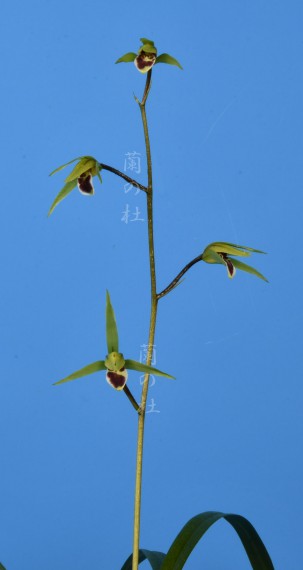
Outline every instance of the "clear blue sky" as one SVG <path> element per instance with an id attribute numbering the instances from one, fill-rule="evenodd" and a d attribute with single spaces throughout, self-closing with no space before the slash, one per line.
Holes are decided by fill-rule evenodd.
<path id="1" fill-rule="evenodd" d="M 105 357 L 105 289 L 110 291 L 117 316 L 122 350 L 129 358 L 140 359 L 140 346 L 147 342 L 149 303 L 146 221 L 125 224 L 121 218 L 127 204 L 146 219 L 144 194 L 125 193 L 123 181 L 106 172 L 93 198 L 82 197 L 76 189 L 48 219 L 47 212 L 64 179 L 63 173 L 48 179 L 49 171 L 74 157 L 88 154 L 123 171 L 126 154 L 134 151 L 141 155 L 140 182 L 146 182 L 142 123 L 132 93 L 141 96 L 145 78 L 130 64 L 113 65 L 124 52 L 137 50 L 142 36 L 155 40 L 159 53 L 168 52 L 181 61 L 184 71 L 165 65 L 156 65 L 148 107 L 155 182 L 155 240 L 159 290 L 165 287 L 182 267 L 212 241 L 230 241 L 265 250 L 268 256 L 253 256 L 251 263 L 269 278 L 269 284 L 241 272 L 229 281 L 224 267 L 198 264 L 189 272 L 181 285 L 160 303 L 156 343 L 156 366 L 176 375 L 176 382 L 159 378 L 149 392 L 159 412 L 147 415 L 141 546 L 165 551 L 189 517 L 209 509 L 244 514 L 255 526 L 270 551 L 276 570 L 300 570 L 303 566 L 302 537 L 302 270 L 301 253 L 302 211 L 303 53 L 302 30 L 303 7 L 301 1 L 221 0 L 140 3 L 67 0 L 1 1 L 1 189 L 1 256 L 0 505 L 0 559 L 9 570 L 118 570 L 131 550 L 137 417 L 124 395 L 109 388 L 102 374 L 55 388 L 52 383 L 81 366 Z M 216 524 L 187 563 L 186 569 L 230 570 L 250 568 L 239 541 L 227 524 Z M 128 383 L 136 396 L 140 396 L 140 374 L 131 372 Z"/>

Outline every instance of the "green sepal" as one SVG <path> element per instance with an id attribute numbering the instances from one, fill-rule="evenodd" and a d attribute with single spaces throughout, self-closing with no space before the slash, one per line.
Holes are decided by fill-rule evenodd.
<path id="1" fill-rule="evenodd" d="M 152 46 L 154 46 L 154 42 L 153 41 L 146 38 L 140 38 L 140 40 L 143 45 L 148 44 Z"/>
<path id="2" fill-rule="evenodd" d="M 208 263 L 213 263 L 224 264 L 223 258 L 217 253 L 213 250 L 209 249 L 211 250 L 205 251 L 202 255 L 202 260 Z"/>
<path id="3" fill-rule="evenodd" d="M 137 56 L 137 54 L 133 52 L 129 52 L 127 53 L 121 57 L 115 62 L 116 64 L 122 62 L 133 62 Z"/>
<path id="4" fill-rule="evenodd" d="M 151 566 L 152 570 L 161 570 L 162 564 L 165 558 L 165 554 L 161 552 L 156 551 L 152 551 L 144 549 L 139 549 L 139 564 L 145 560 L 148 560 Z M 132 570 L 132 563 L 133 555 L 131 554 L 122 567 L 121 570 Z"/>
<path id="5" fill-rule="evenodd" d="M 175 379 L 175 377 L 159 370 L 158 369 L 148 365 L 132 360 L 126 359 L 125 362 L 125 368 L 128 369 L 134 370 L 150 374 L 153 374 L 171 379 Z"/>
<path id="6" fill-rule="evenodd" d="M 63 169 L 67 166 L 78 160 L 81 160 L 82 157 L 78 157 L 74 159 L 73 159 L 67 163 L 64 163 L 66 164 L 60 166 L 54 170 L 48 175 L 51 176 L 56 173 Z"/>
<path id="7" fill-rule="evenodd" d="M 97 162 L 94 158 L 89 156 L 86 156 L 81 158 L 81 160 L 77 163 L 72 171 L 68 176 L 65 181 L 68 182 L 75 180 L 77 180 L 81 175 L 87 171 L 91 170 L 95 170 Z"/>
<path id="8" fill-rule="evenodd" d="M 239 515 L 233 514 L 227 514 L 219 512 L 204 512 L 194 517 L 187 522 L 178 535 L 171 546 L 161 566 L 161 570 L 182 570 L 188 558 L 198 542 L 212 525 L 217 521 L 223 518 L 232 526 L 237 533 L 247 554 L 253 570 L 274 570 L 274 566 L 262 540 L 250 522 L 245 518 Z"/>
<path id="9" fill-rule="evenodd" d="M 48 213 L 48 216 L 50 216 L 57 205 L 77 186 L 77 182 L 78 181 L 74 180 L 72 181 L 65 184 L 65 185 L 56 197 L 53 203 L 52 204 L 50 209 Z"/>
<path id="10" fill-rule="evenodd" d="M 183 70 L 183 68 L 179 62 L 178 61 L 178 60 L 166 53 L 163 53 L 156 58 L 156 60 L 155 64 L 159 63 L 163 63 L 177 66 L 178 67 L 182 70 Z"/>
<path id="11" fill-rule="evenodd" d="M 144 44 L 144 45 L 140 47 L 138 54 L 141 54 L 142 52 L 146 53 L 150 53 L 156 55 L 157 55 L 157 50 L 155 46 L 150 44 Z"/>
<path id="12" fill-rule="evenodd" d="M 119 353 L 119 346 L 118 333 L 115 315 L 114 310 L 111 303 L 109 292 L 107 290 L 106 295 L 106 333 L 108 353 L 109 354 L 113 353 L 111 352 Z"/>
<path id="13" fill-rule="evenodd" d="M 232 258 L 230 260 L 235 267 L 241 270 L 245 271 L 258 277 L 267 282 L 269 282 L 267 278 L 260 273 L 259 271 L 252 267 L 236 259 Z"/>
<path id="14" fill-rule="evenodd" d="M 209 249 L 213 249 L 218 252 L 226 253 L 230 255 L 241 256 L 249 257 L 252 253 L 257 253 L 266 254 L 263 251 L 248 247 L 227 242 L 214 242 L 210 244 L 205 249 L 205 251 Z"/>
<path id="15" fill-rule="evenodd" d="M 6 570 L 6 568 L 2 565 L 4 564 L 0 563 L 0 570 Z"/>
<path id="16" fill-rule="evenodd" d="M 77 379 L 82 378 L 80 377 L 86 376 L 99 371 L 106 370 L 105 362 L 103 361 L 97 361 L 95 362 L 90 364 L 82 368 L 68 376 L 57 382 L 52 385 L 57 385 Z"/>

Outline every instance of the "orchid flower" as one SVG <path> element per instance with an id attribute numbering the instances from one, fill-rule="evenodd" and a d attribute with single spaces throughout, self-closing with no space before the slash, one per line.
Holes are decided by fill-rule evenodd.
<path id="1" fill-rule="evenodd" d="M 94 189 L 92 179 L 94 176 L 98 176 L 101 184 L 102 180 L 100 174 L 101 166 L 92 156 L 83 156 L 74 159 L 63 165 L 55 169 L 50 175 L 51 176 L 77 160 L 78 162 L 65 180 L 65 184 L 64 186 L 55 199 L 49 211 L 49 217 L 57 205 L 77 186 L 80 192 L 85 195 L 94 195 Z"/>
<path id="2" fill-rule="evenodd" d="M 164 63 L 177 66 L 181 69 L 183 68 L 178 61 L 167 53 L 164 53 L 158 56 L 157 55 L 157 49 L 155 46 L 153 41 L 146 38 L 141 38 L 140 40 L 142 44 L 137 53 L 129 52 L 124 55 L 117 60 L 116 63 L 125 62 L 133 62 L 138 70 L 142 73 L 147 73 L 155 64 L 160 63 Z"/>
<path id="3" fill-rule="evenodd" d="M 249 257 L 253 253 L 259 253 L 263 254 L 266 252 L 248 247 L 225 242 L 213 242 L 206 247 L 202 255 L 202 260 L 208 263 L 213 263 L 224 264 L 227 269 L 228 277 L 233 278 L 236 272 L 236 268 L 252 274 L 266 281 L 268 281 L 261 273 L 254 268 L 234 258 L 234 256 L 245 257 Z"/>
<path id="4" fill-rule="evenodd" d="M 119 352 L 119 346 L 118 333 L 114 311 L 111 302 L 109 293 L 107 291 L 106 300 L 106 332 L 108 353 L 105 360 L 96 361 L 82 368 L 59 381 L 53 385 L 57 385 L 89 375 L 96 372 L 106 370 L 106 380 L 111 386 L 117 390 L 124 390 L 128 376 L 127 369 L 134 370 L 145 373 L 158 375 L 173 379 L 174 377 L 155 368 L 134 360 L 124 359 L 123 354 Z"/>

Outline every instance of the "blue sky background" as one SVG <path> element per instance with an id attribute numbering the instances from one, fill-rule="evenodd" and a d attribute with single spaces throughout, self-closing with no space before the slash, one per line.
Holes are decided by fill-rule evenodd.
<path id="1" fill-rule="evenodd" d="M 124 181 L 104 171 L 102 188 L 97 181 L 95 198 L 85 198 L 76 189 L 48 219 L 47 211 L 63 184 L 64 174 L 48 179 L 49 171 L 74 157 L 88 154 L 123 171 L 126 152 L 141 153 L 141 183 L 146 182 L 143 131 L 133 93 L 141 97 L 145 79 L 132 64 L 113 65 L 124 52 L 138 50 L 141 36 L 153 38 L 160 53 L 168 52 L 180 60 L 185 71 L 164 65 L 156 66 L 148 105 L 155 185 L 155 237 L 158 290 L 163 289 L 184 265 L 213 241 L 230 241 L 266 250 L 268 256 L 253 256 L 251 263 L 268 277 L 270 285 L 240 271 L 231 282 L 223 266 L 197 265 L 187 274 L 184 283 L 160 302 L 156 342 L 156 366 L 176 375 L 176 382 L 158 378 L 149 395 L 159 412 L 147 415 L 141 547 L 165 551 L 186 521 L 200 511 L 217 510 L 242 514 L 254 524 L 270 552 L 276 569 L 300 570 L 303 565 L 302 538 L 302 265 L 301 261 L 303 89 L 302 74 L 302 2 L 221 0 L 141 3 L 64 0 L 1 1 L 1 179 L 1 313 L 0 450 L 0 559 L 8 570 L 82 570 L 119 569 L 131 551 L 137 417 L 124 395 L 109 388 L 102 373 L 55 388 L 52 383 L 81 366 L 105 357 L 105 289 L 110 291 L 118 321 L 121 349 L 128 358 L 140 359 L 140 346 L 147 342 L 149 311 L 149 285 L 146 222 L 121 222 L 126 203 L 146 219 L 144 194 L 124 193 Z M 187 562 L 186 569 L 230 570 L 250 568 L 237 536 L 227 524 L 216 523 Z M 131 372 L 128 385 L 139 399 L 139 373 Z"/>

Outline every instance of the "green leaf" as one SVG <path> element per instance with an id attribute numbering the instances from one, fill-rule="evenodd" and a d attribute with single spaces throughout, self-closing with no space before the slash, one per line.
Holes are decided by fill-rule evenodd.
<path id="1" fill-rule="evenodd" d="M 53 171 L 51 172 L 49 176 L 51 176 L 59 171 L 63 169 L 67 166 L 78 160 L 81 160 L 82 157 L 78 157 L 74 159 L 73 159 L 67 163 L 66 163 L 63 165 L 57 168 Z"/>
<path id="2" fill-rule="evenodd" d="M 125 368 L 147 373 L 153 374 L 161 376 L 172 379 L 175 379 L 175 377 L 159 370 L 158 369 L 139 362 L 132 360 L 126 359 L 125 362 Z"/>
<path id="3" fill-rule="evenodd" d="M 267 278 L 254 268 L 236 259 L 232 258 L 232 264 L 237 268 L 241 270 L 245 271 L 258 277 L 267 282 L 268 282 Z"/>
<path id="4" fill-rule="evenodd" d="M 72 181 L 65 184 L 65 185 L 59 193 L 52 204 L 50 209 L 48 213 L 48 216 L 50 216 L 57 205 L 77 186 L 77 181 Z"/>
<path id="5" fill-rule="evenodd" d="M 176 538 L 170 548 L 164 560 L 161 570 L 182 570 L 188 558 L 198 542 L 209 528 L 217 521 L 223 518 L 232 525 L 234 529 L 237 533 L 245 549 L 253 570 L 274 570 L 274 567 L 267 551 L 261 539 L 254 528 L 248 520 L 239 515 L 216 512 L 205 512 L 194 517 L 188 521 Z"/>
<path id="6" fill-rule="evenodd" d="M 153 570 L 161 570 L 162 564 L 165 558 L 165 554 L 160 552 L 147 550 L 145 549 L 139 549 L 139 565 L 143 560 L 148 560 Z M 132 570 L 132 561 L 133 555 L 130 556 L 126 561 L 120 570 Z"/>
<path id="7" fill-rule="evenodd" d="M 57 385 L 77 379 L 91 374 L 99 371 L 106 370 L 105 362 L 103 361 L 97 361 L 95 362 L 90 364 L 82 368 L 68 376 L 57 382 L 52 385 Z"/>
<path id="8" fill-rule="evenodd" d="M 108 354 L 115 352 L 119 353 L 119 346 L 118 333 L 115 315 L 111 302 L 109 293 L 107 290 L 106 297 L 106 334 L 107 340 Z"/>
<path id="9" fill-rule="evenodd" d="M 0 570 L 6 570 L 6 569 L 0 562 Z"/>
<path id="10" fill-rule="evenodd" d="M 168 54 L 164 53 L 160 55 L 157 58 L 155 63 L 164 63 L 177 66 L 182 70 L 183 70 L 182 66 L 181 65 L 178 61 L 178 60 Z"/>
<path id="11" fill-rule="evenodd" d="M 115 62 L 116 64 L 122 62 L 133 62 L 137 56 L 137 54 L 132 52 L 128 52 L 130 53 L 127 53 L 121 57 Z"/>
<path id="12" fill-rule="evenodd" d="M 82 159 L 77 163 L 72 171 L 68 176 L 65 181 L 68 182 L 75 180 L 76 180 L 85 172 L 92 169 L 96 166 L 96 160 L 92 157 L 87 156 L 89 157 L 82 157 Z"/>

